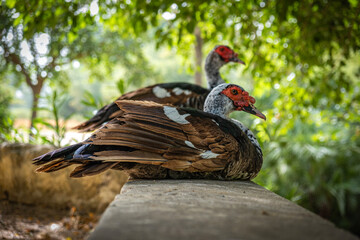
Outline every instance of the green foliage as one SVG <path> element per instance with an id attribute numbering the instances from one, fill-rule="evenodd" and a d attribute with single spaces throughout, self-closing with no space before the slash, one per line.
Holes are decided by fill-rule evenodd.
<path id="1" fill-rule="evenodd" d="M 280 44 L 286 43 L 293 47 L 283 50 L 288 53 L 293 52 L 297 55 L 286 55 L 290 58 L 301 58 L 313 61 L 323 61 L 318 53 L 331 50 L 340 47 L 348 53 L 352 50 L 357 49 L 360 44 L 359 39 L 360 3 L 356 1 L 349 1 L 325 2 L 320 0 L 290 1 L 283 0 L 261 1 L 179 1 L 175 2 L 164 0 L 154 1 L 140 0 L 136 1 L 127 1 L 120 4 L 101 2 L 100 14 L 108 24 L 115 28 L 138 35 L 146 31 L 151 27 L 156 27 L 155 38 L 157 42 L 174 45 L 194 43 L 194 38 L 189 36 L 193 34 L 195 26 L 199 26 L 202 30 L 202 36 L 205 41 L 217 42 L 228 39 L 233 44 L 247 45 L 244 47 L 257 46 L 280 37 Z M 115 10 L 109 13 L 109 8 Z"/>
<path id="2" fill-rule="evenodd" d="M 14 122 L 11 118 L 8 118 L 8 123 L 11 128 L 9 131 L 4 132 L 1 130 L 0 129 L 0 134 L 2 138 L 0 141 L 0 143 L 4 142 L 11 143 L 23 143 L 27 142 L 28 136 L 28 131 L 26 130 L 22 131 L 21 129 L 13 128 Z"/>
<path id="3" fill-rule="evenodd" d="M 11 116 L 10 115 L 9 107 L 11 99 L 11 97 L 10 93 L 6 90 L 5 86 L 1 86 L 3 87 L 0 87 L 0 143 L 6 140 L 11 131 L 11 129 L 13 126 L 13 120 Z"/>
<path id="4" fill-rule="evenodd" d="M 38 1 L 26 0 L 22 1 L 10 0 L 1 1 L 2 5 L 2 8 L 8 8 L 14 10 L 13 13 L 17 12 L 19 14 L 15 19 L 12 25 L 15 26 L 24 25 L 24 38 L 29 39 L 40 32 L 44 32 L 48 29 L 57 29 L 60 34 L 60 38 L 67 38 L 71 43 L 76 37 L 77 31 L 86 27 L 86 25 L 91 25 L 94 21 L 94 19 L 89 12 L 84 12 L 80 10 L 89 4 L 85 1 L 56 1 L 52 0 L 48 1 Z"/>
<path id="5" fill-rule="evenodd" d="M 39 2 L 27 1 L 23 3 L 11 1 L 1 1 L 2 10 L 0 16 L 0 52 L 4 53 L 0 60 L 5 66 L 11 66 L 23 76 L 19 79 L 25 82 L 32 91 L 33 103 L 31 118 L 32 126 L 37 113 L 37 98 L 48 81 L 51 87 L 58 86 L 65 88 L 69 86 L 69 77 L 64 70 L 69 64 L 79 64 L 79 60 L 91 67 L 91 78 L 103 80 L 111 77 L 115 67 L 121 66 L 127 74 L 127 85 L 133 84 L 138 85 L 145 81 L 157 76 L 150 67 L 141 50 L 140 43 L 132 39 L 120 38 L 118 33 L 103 28 L 102 24 L 94 19 L 85 9 L 89 7 L 89 3 L 76 1 L 66 2 Z M 54 17 L 53 13 L 61 19 Z"/>
<path id="6" fill-rule="evenodd" d="M 322 123 L 321 125 L 304 123 L 299 120 L 296 120 L 293 128 L 289 129 L 285 132 L 280 132 L 282 122 L 272 123 L 265 139 L 269 139 L 262 143 L 265 158 L 263 170 L 255 180 L 256 182 L 281 195 L 289 199 L 297 202 L 301 205 L 335 222 L 340 226 L 349 229 L 359 234 L 357 224 L 359 220 L 358 212 L 360 211 L 360 190 L 359 186 L 360 178 L 359 172 L 360 168 L 359 160 L 360 152 L 360 126 L 351 125 L 347 127 L 340 123 L 333 124 L 329 123 Z M 339 128 L 333 128 L 335 124 Z"/>
<path id="7" fill-rule="evenodd" d="M 131 85 L 139 86 L 149 81 L 162 79 L 152 68 L 142 52 L 142 45 L 134 39 L 121 37 L 118 32 L 110 31 L 110 30 L 99 25 L 96 32 L 92 33 L 87 33 L 88 38 L 91 43 L 85 43 L 91 52 L 90 56 L 95 56 L 97 57 L 84 58 L 82 62 L 88 64 L 91 70 L 91 78 L 99 80 L 112 79 L 116 79 L 114 75 L 116 72 L 121 71 L 126 73 L 117 81 L 126 80 L 126 84 L 123 84 L 123 87 L 128 87 Z"/>
<path id="8" fill-rule="evenodd" d="M 297 88 L 303 88 L 308 90 L 299 93 L 305 100 L 303 104 L 317 106 L 321 98 L 313 98 L 314 95 L 318 95 L 337 103 L 343 102 L 342 95 L 351 94 L 352 84 L 341 69 L 345 61 L 352 53 L 360 48 L 360 1 L 345 1 L 329 2 L 308 0 L 304 1 L 207 1 L 173 2 L 165 0 L 155 1 L 138 0 L 115 4 L 101 3 L 100 15 L 106 24 L 119 31 L 139 36 L 151 27 L 155 27 L 154 37 L 158 44 L 167 44 L 171 46 L 176 46 L 181 54 L 188 57 L 194 40 L 193 32 L 196 25 L 202 30 L 202 37 L 205 42 L 211 43 L 210 47 L 221 42 L 228 43 L 240 52 L 240 57 L 244 59 L 256 82 L 255 89 L 264 85 L 268 88 L 277 83 L 286 88 L 293 88 L 292 93 L 296 94 Z M 335 94 L 339 89 L 343 89 L 344 94 Z M 297 80 L 289 83 L 288 78 Z M 108 8 L 115 10 L 109 14 Z"/>
<path id="9" fill-rule="evenodd" d="M 69 114 L 61 119 L 60 118 L 59 112 L 66 102 L 68 97 L 64 92 L 58 93 L 57 91 L 53 91 L 50 95 L 46 96 L 45 99 L 48 103 L 46 107 L 41 107 L 37 109 L 49 113 L 52 118 L 51 120 L 47 119 L 40 118 L 36 118 L 34 122 L 34 130 L 33 128 L 34 133 L 33 142 L 36 143 L 46 144 L 50 144 L 56 147 L 60 147 L 67 144 L 64 142 L 66 135 L 67 130 L 66 127 L 66 122 L 73 114 Z M 51 130 L 50 136 L 43 135 L 42 132 L 44 130 Z"/>
<path id="10" fill-rule="evenodd" d="M 81 103 L 89 107 L 91 107 L 95 109 L 98 109 L 105 105 L 105 103 L 100 99 L 95 98 L 89 91 L 85 90 L 84 95 L 84 97 L 85 99 L 81 101 Z"/>
<path id="11" fill-rule="evenodd" d="M 125 94 L 126 93 L 125 88 L 126 90 L 126 81 L 124 79 L 120 79 L 117 83 L 116 85 L 118 90 L 121 95 Z"/>
<path id="12" fill-rule="evenodd" d="M 96 111 L 106 105 L 101 99 L 97 98 L 90 92 L 86 90 L 85 90 L 83 98 L 85 99 L 81 100 L 81 103 L 86 106 L 88 110 L 85 112 L 83 112 L 83 116 L 87 118 L 88 119 L 92 117 Z"/>

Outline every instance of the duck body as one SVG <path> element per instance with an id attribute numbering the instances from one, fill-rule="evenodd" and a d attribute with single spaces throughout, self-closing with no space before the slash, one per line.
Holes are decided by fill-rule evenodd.
<path id="1" fill-rule="evenodd" d="M 177 82 L 175 83 L 166 83 L 156 84 L 127 93 L 118 98 L 117 101 L 122 100 L 130 100 L 149 101 L 156 102 L 160 104 L 168 104 L 183 107 L 190 107 L 198 109 L 203 109 L 204 102 L 207 96 L 210 92 L 210 90 L 204 88 L 194 84 L 183 82 Z M 116 117 L 121 116 L 122 112 L 114 101 L 113 103 L 106 105 L 97 111 L 96 115 L 87 121 L 75 127 L 75 128 L 84 132 L 95 130 Z"/>
<path id="2" fill-rule="evenodd" d="M 260 170 L 262 165 L 262 154 L 261 149 L 253 134 L 240 123 L 227 117 L 232 110 L 240 110 L 265 118 L 252 104 L 242 88 L 232 84 L 221 84 L 210 93 L 205 103 L 206 112 L 190 108 L 169 106 L 147 101 L 120 100 L 115 102 L 122 112 L 121 116 L 115 118 L 94 133 L 86 141 L 48 153 L 34 159 L 35 165 L 42 165 L 36 171 L 41 172 L 49 172 L 56 171 L 74 164 L 79 166 L 71 173 L 71 177 L 79 177 L 88 176 L 100 173 L 108 169 L 124 170 L 133 178 L 152 179 L 175 178 L 195 178 L 228 180 L 237 179 L 245 180 L 254 178 Z M 229 98 L 227 88 L 238 91 L 238 97 L 234 95 L 234 99 Z M 245 102 L 249 102 L 248 106 L 243 107 Z M 219 102 L 221 106 L 215 104 Z"/>

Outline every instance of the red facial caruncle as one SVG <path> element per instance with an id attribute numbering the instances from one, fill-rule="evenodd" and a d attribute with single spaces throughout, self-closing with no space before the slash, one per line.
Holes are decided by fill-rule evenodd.
<path id="1" fill-rule="evenodd" d="M 238 56 L 238 54 L 233 51 L 233 50 L 226 46 L 222 45 L 218 47 L 215 50 L 215 52 L 219 54 L 223 59 L 225 62 L 229 62 L 232 58 L 237 58 Z"/>
<path id="2" fill-rule="evenodd" d="M 250 96 L 248 92 L 236 86 L 231 86 L 226 89 L 222 91 L 222 93 L 229 97 L 232 101 L 233 100 L 235 106 L 239 108 L 239 109 L 236 110 L 240 110 L 244 107 L 246 107 L 250 105 L 251 104 L 255 104 L 256 100 L 251 96 Z"/>
<path id="3" fill-rule="evenodd" d="M 259 117 L 265 120 L 266 120 L 266 116 L 259 111 L 254 105 L 256 101 L 252 96 L 250 96 L 248 92 L 239 87 L 234 85 L 230 85 L 229 87 L 222 91 L 223 94 L 230 98 L 233 102 L 234 106 L 235 106 L 237 111 L 244 111 L 250 113 Z"/>

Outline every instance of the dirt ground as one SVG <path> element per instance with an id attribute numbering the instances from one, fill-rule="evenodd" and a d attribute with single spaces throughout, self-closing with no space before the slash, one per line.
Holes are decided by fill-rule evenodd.
<path id="1" fill-rule="evenodd" d="M 86 239 L 99 220 L 100 214 L 88 213 L 79 213 L 74 207 L 68 210 L 64 209 L 60 210 L 47 208 L 39 206 L 32 206 L 9 202 L 10 201 L 0 200 L 0 239 L 53 239 L 57 240 L 64 239 L 69 240 L 82 239 Z"/>

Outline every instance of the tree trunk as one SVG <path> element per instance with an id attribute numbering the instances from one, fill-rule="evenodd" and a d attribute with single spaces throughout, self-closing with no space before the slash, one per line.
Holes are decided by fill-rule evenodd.
<path id="1" fill-rule="evenodd" d="M 196 26 L 194 31 L 195 39 L 196 37 L 195 48 L 195 82 L 196 84 L 201 85 L 202 83 L 202 50 L 203 40 L 201 36 L 201 31 L 199 27 L 197 26 Z"/>
<path id="2" fill-rule="evenodd" d="M 34 126 L 34 120 L 37 116 L 37 110 L 39 98 L 39 93 L 35 93 L 37 92 L 32 91 L 33 96 L 32 101 L 31 115 L 31 119 L 30 119 L 31 121 L 30 128 L 31 130 Z"/>
<path id="3" fill-rule="evenodd" d="M 26 84 L 31 88 L 32 94 L 32 107 L 31 111 L 29 140 L 31 140 L 34 134 L 33 135 L 32 130 L 34 127 L 34 121 L 37 116 L 38 100 L 39 102 L 40 93 L 43 86 L 43 84 L 46 79 L 47 78 L 41 77 L 38 64 L 36 63 L 36 59 L 33 60 L 35 61 L 31 64 L 34 64 L 36 69 L 37 75 L 37 79 L 36 77 L 37 82 L 36 84 L 32 82 L 31 75 L 29 70 L 24 63 L 23 63 L 19 54 L 13 53 L 10 51 L 10 47 L 5 44 L 4 44 L 0 46 L 3 47 L 3 48 L 5 52 L 4 56 L 5 56 L 6 63 L 11 64 L 17 65 L 21 67 L 21 73 L 24 75 Z M 55 67 L 55 61 L 57 57 L 55 56 L 50 64 L 50 66 Z M 37 54 L 33 52 L 32 55 L 34 56 Z"/>
<path id="4" fill-rule="evenodd" d="M 30 129 L 30 135 L 29 133 L 30 141 L 33 136 L 34 135 L 32 131 L 34 127 L 34 121 L 37 117 L 37 111 L 40 94 L 41 90 L 43 85 L 44 79 L 40 78 L 38 78 L 38 82 L 36 85 L 32 85 L 31 87 L 32 93 L 32 104 L 31 113 L 31 117 L 30 122 L 31 120 Z"/>

